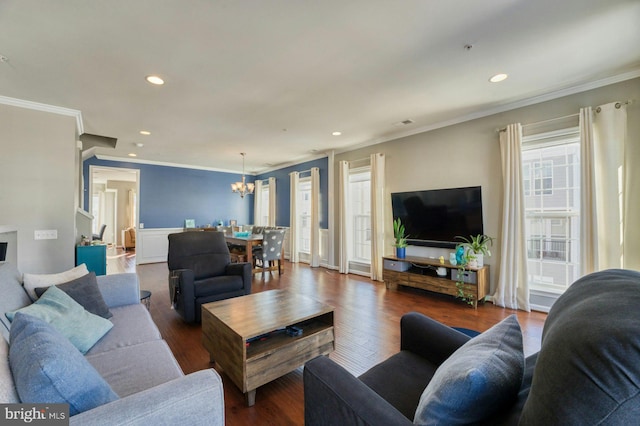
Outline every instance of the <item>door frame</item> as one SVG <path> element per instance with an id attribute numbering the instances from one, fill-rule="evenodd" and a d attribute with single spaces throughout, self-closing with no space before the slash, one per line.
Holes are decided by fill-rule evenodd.
<path id="1" fill-rule="evenodd" d="M 139 169 L 123 167 L 115 167 L 96 165 L 89 165 L 89 184 L 88 188 L 89 206 L 89 213 L 93 212 L 93 198 L 94 176 L 95 171 L 98 170 L 118 172 L 125 170 L 135 174 L 136 202 L 136 208 L 137 216 L 134 221 L 136 229 L 139 230 L 140 216 L 141 212 L 140 207 L 140 171 Z M 117 244 L 117 235 L 118 230 L 114 228 L 114 244 Z M 117 204 L 117 197 L 116 202 Z"/>

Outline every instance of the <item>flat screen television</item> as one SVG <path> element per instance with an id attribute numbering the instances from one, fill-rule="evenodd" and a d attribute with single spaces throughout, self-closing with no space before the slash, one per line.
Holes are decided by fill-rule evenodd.
<path id="1" fill-rule="evenodd" d="M 415 191 L 395 193 L 391 194 L 392 207 L 394 220 L 399 217 L 405 226 L 405 232 L 408 236 L 407 242 L 411 245 L 447 248 L 454 248 L 460 241 L 456 236 L 468 237 L 472 235 L 483 234 L 482 198 L 480 186 L 472 187 Z"/>

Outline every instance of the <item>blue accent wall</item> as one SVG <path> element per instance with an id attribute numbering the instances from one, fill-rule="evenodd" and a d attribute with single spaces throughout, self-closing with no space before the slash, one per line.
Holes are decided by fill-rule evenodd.
<path id="1" fill-rule="evenodd" d="M 328 157 L 302 163 L 292 166 L 256 176 L 256 180 L 263 180 L 274 176 L 276 180 L 276 226 L 290 226 L 290 180 L 289 173 L 296 171 L 301 171 L 308 170 L 313 167 L 318 167 L 320 170 L 320 211 L 319 220 L 321 229 L 328 229 Z M 300 176 L 305 177 L 311 174 L 305 173 Z"/>
<path id="2" fill-rule="evenodd" d="M 231 193 L 230 184 L 240 180 L 241 174 L 229 173 L 165 166 L 142 164 L 119 161 L 100 160 L 93 157 L 86 160 L 83 165 L 85 204 L 85 211 L 89 206 L 89 165 L 133 169 L 140 169 L 139 220 L 147 228 L 168 228 L 183 227 L 185 219 L 195 219 L 196 226 L 213 225 L 220 219 L 227 225 L 230 219 L 236 219 L 238 224 L 253 224 L 253 195 L 248 195 L 242 198 L 236 193 Z M 247 182 L 253 182 L 253 176 L 247 176 Z"/>

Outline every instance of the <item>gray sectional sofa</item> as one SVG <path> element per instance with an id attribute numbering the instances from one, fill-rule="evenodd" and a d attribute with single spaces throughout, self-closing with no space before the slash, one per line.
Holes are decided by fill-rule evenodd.
<path id="1" fill-rule="evenodd" d="M 114 401 L 83 412 L 70 418 L 71 424 L 107 425 L 124 424 L 144 425 L 155 424 L 224 425 L 223 385 L 220 376 L 212 369 L 196 372 L 185 376 L 144 305 L 140 303 L 139 284 L 137 274 L 116 274 L 98 277 L 98 287 L 113 316 L 109 319 L 114 325 L 84 356 L 120 398 Z M 8 263 L 0 263 L 0 330 L 3 336 L 0 340 L 0 403 L 20 403 L 8 361 L 10 324 L 4 312 L 14 311 L 32 303 L 22 285 L 22 276 L 14 266 Z"/>

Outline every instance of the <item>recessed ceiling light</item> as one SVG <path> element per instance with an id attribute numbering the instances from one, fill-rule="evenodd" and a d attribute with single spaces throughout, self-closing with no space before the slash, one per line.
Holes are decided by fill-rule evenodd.
<path id="1" fill-rule="evenodd" d="M 139 133 L 142 135 L 150 135 L 151 133 L 150 131 L 142 130 Z"/>
<path id="2" fill-rule="evenodd" d="M 135 144 L 137 147 L 141 147 L 140 148 L 144 146 L 144 144 L 142 143 L 137 143 Z"/>
<path id="3" fill-rule="evenodd" d="M 136 157 L 138 155 L 134 153 L 129 153 L 128 156 L 132 157 Z"/>
<path id="4" fill-rule="evenodd" d="M 333 132 L 332 133 L 333 136 L 339 136 L 343 134 L 339 131 L 335 131 Z"/>
<path id="5" fill-rule="evenodd" d="M 155 75 L 150 75 L 146 77 L 146 80 L 150 83 L 156 85 L 162 85 L 164 84 L 164 80 L 160 77 Z"/>
<path id="6" fill-rule="evenodd" d="M 506 79 L 507 79 L 508 75 L 503 73 L 502 73 L 492 76 L 489 80 L 490 82 L 495 83 L 503 81 Z"/>

